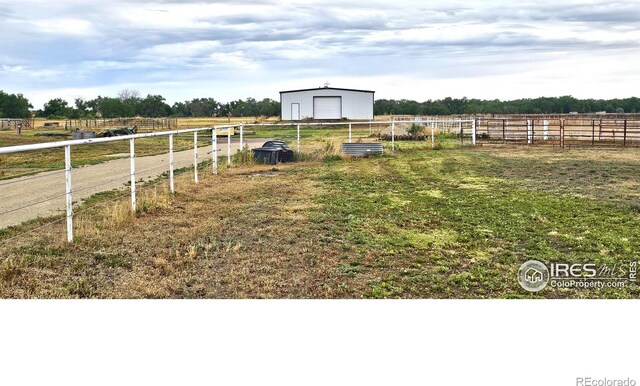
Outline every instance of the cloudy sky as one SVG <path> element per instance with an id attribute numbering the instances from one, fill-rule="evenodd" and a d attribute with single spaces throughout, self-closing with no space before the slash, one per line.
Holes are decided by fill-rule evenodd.
<path id="1" fill-rule="evenodd" d="M 292 1 L 265 0 L 247 1 L 148 1 L 0 0 L 0 90 L 26 95 L 38 109 L 50 98 L 115 96 L 118 90 L 127 88 L 165 96 L 168 102 L 210 96 L 222 101 L 249 97 L 278 99 L 280 90 L 321 86 L 327 80 L 331 86 L 376 90 L 376 98 L 406 98 L 424 100 L 448 96 L 511 99 L 525 97 L 570 95 L 578 97 L 606 98 L 640 96 L 640 4 L 637 0 L 583 1 L 414 1 L 410 0 Z"/>

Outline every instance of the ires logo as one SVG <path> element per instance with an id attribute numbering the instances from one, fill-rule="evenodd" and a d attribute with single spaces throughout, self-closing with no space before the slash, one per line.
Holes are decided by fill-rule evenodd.
<path id="1" fill-rule="evenodd" d="M 554 288 L 577 288 L 588 289 L 621 288 L 628 287 L 632 289 L 636 288 L 638 262 L 634 261 L 627 263 L 606 264 L 584 263 L 563 263 L 555 262 L 548 265 L 536 260 L 530 260 L 522 264 L 518 272 L 518 282 L 525 289 L 531 292 L 542 291 L 548 284 Z"/>
<path id="2" fill-rule="evenodd" d="M 590 264 L 574 264 L 570 265 L 565 263 L 551 263 L 549 269 L 551 278 L 577 278 L 586 277 L 591 278 L 596 277 L 598 272 L 597 269 L 596 264 L 588 263 Z"/>

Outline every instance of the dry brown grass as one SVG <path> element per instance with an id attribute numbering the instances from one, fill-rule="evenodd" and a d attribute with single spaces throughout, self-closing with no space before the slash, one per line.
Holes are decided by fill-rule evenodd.
<path id="1" fill-rule="evenodd" d="M 242 123 L 274 123 L 279 121 L 279 117 L 183 117 L 178 119 L 178 126 L 180 129 L 187 128 L 203 127 L 215 125 L 235 124 Z"/>
<path id="2" fill-rule="evenodd" d="M 131 214 L 128 197 L 107 207 L 85 212 L 76 219 L 76 243 L 68 244 L 63 241 L 64 229 L 62 224 L 46 228 L 44 232 L 21 239 L 1 252 L 7 257 L 0 262 L 0 297 L 104 297 L 108 298 L 245 297 L 259 298 L 280 297 L 334 297 L 341 296 L 332 279 L 336 263 L 335 248 L 329 248 L 321 233 L 314 232 L 307 215 L 316 186 L 301 173 L 289 173 L 289 166 L 272 171 L 270 166 L 245 166 L 231 169 L 217 177 L 204 177 L 196 187 L 188 175 L 177 179 L 178 193 L 173 197 L 162 188 L 154 188 L 140 194 L 138 215 Z"/>

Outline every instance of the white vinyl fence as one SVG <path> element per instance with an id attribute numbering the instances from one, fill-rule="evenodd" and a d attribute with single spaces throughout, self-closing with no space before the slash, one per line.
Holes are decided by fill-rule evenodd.
<path id="1" fill-rule="evenodd" d="M 169 146 L 168 150 L 169 182 L 170 192 L 175 193 L 174 176 L 174 150 L 173 141 L 175 135 L 193 134 L 193 157 L 194 181 L 198 184 L 198 134 L 210 135 L 212 144 L 211 158 L 212 164 L 211 174 L 218 174 L 218 148 L 217 129 L 227 129 L 227 164 L 231 164 L 231 128 L 239 129 L 239 139 L 240 149 L 244 148 L 244 131 L 246 127 L 295 127 L 297 134 L 296 144 L 299 152 L 300 148 L 300 133 L 302 128 L 306 127 L 329 126 L 345 126 L 349 142 L 353 141 L 352 130 L 353 126 L 362 125 L 390 125 L 391 131 L 391 150 L 395 151 L 396 124 L 420 124 L 431 129 L 431 140 L 433 146 L 435 135 L 435 130 L 453 132 L 464 133 L 465 128 L 471 128 L 471 143 L 475 146 L 475 121 L 458 119 L 454 120 L 428 120 L 416 119 L 414 120 L 371 121 L 321 123 L 315 122 L 302 122 L 271 124 L 240 124 L 146 133 L 104 138 L 96 138 L 42 143 L 5 147 L 0 147 L 0 155 L 23 152 L 30 152 L 47 149 L 64 148 L 65 170 L 42 173 L 64 173 L 65 183 L 65 193 L 67 242 L 72 242 L 74 238 L 73 231 L 73 191 L 71 157 L 73 147 L 88 144 L 97 145 L 108 142 L 121 141 L 129 141 L 129 154 L 131 210 L 136 212 L 136 165 L 135 148 L 136 140 L 145 138 L 166 136 L 169 140 Z M 41 201 L 17 208 L 12 208 L 0 213 L 0 217 L 17 210 L 25 209 L 45 202 Z M 12 184 L 12 179 L 0 184 L 0 186 Z M 23 178 L 22 181 L 39 177 L 37 176 Z M 54 199 L 58 196 L 45 200 L 47 201 Z"/>

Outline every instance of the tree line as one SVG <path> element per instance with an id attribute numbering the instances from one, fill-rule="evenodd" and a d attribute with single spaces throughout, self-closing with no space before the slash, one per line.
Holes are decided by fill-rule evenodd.
<path id="1" fill-rule="evenodd" d="M 32 111 L 33 105 L 21 94 L 8 94 L 0 90 L 0 118 L 28 118 L 32 116 L 54 119 L 75 119 L 114 118 L 138 116 L 147 117 L 220 117 L 267 116 L 280 116 L 280 103 L 268 98 L 259 101 L 253 98 L 249 98 L 224 103 L 211 98 L 198 98 L 169 105 L 163 96 L 149 94 L 143 98 L 137 90 L 121 90 L 116 97 L 107 97 L 99 96 L 93 99 L 75 98 L 72 104 L 61 98 L 54 98 L 45 103 L 42 109 Z"/>
<path id="2" fill-rule="evenodd" d="M 253 98 L 222 103 L 212 98 L 198 98 L 169 105 L 163 96 L 149 94 L 143 98 L 137 90 L 122 90 L 114 97 L 98 97 L 93 99 L 75 98 L 72 104 L 61 98 L 55 98 L 45 103 L 42 109 L 32 111 L 33 107 L 27 98 L 20 94 L 9 94 L 0 90 L 0 118 L 27 118 L 32 116 L 61 119 L 101 118 L 113 118 L 139 116 L 146 117 L 216 117 L 280 116 L 280 102 L 266 98 L 259 101 Z M 510 101 L 457 98 L 446 98 L 421 102 L 405 99 L 379 99 L 374 102 L 374 115 L 447 115 L 470 114 L 558 114 L 574 112 L 583 113 L 591 113 L 603 111 L 610 113 L 640 113 L 640 98 L 634 97 L 622 99 L 579 99 L 568 96 L 510 100 Z"/>
<path id="3" fill-rule="evenodd" d="M 420 102 L 404 99 L 400 100 L 382 99 L 374 101 L 374 115 L 447 115 L 470 114 L 559 114 L 575 112 L 580 113 L 592 113 L 604 111 L 608 113 L 640 113 L 640 98 L 634 97 L 623 99 L 578 99 L 571 96 L 563 96 L 559 97 L 543 97 L 532 99 L 520 99 L 507 101 L 495 100 L 486 100 L 448 97 L 443 99 Z"/>
<path id="4" fill-rule="evenodd" d="M 132 90 L 121 90 L 116 97 L 99 97 L 89 100 L 82 98 L 75 98 L 73 106 L 61 98 L 56 98 L 45 103 L 43 109 L 35 111 L 36 117 L 77 119 L 88 118 L 114 118 L 138 116 L 147 117 L 226 117 L 231 116 L 235 117 L 250 116 L 276 116 L 280 114 L 280 103 L 276 101 L 266 98 L 260 101 L 250 98 L 223 103 L 212 98 L 195 98 L 191 100 L 182 102 L 176 102 L 172 105 L 168 104 L 163 96 L 148 94 L 145 98 L 141 97 L 138 91 Z"/>

